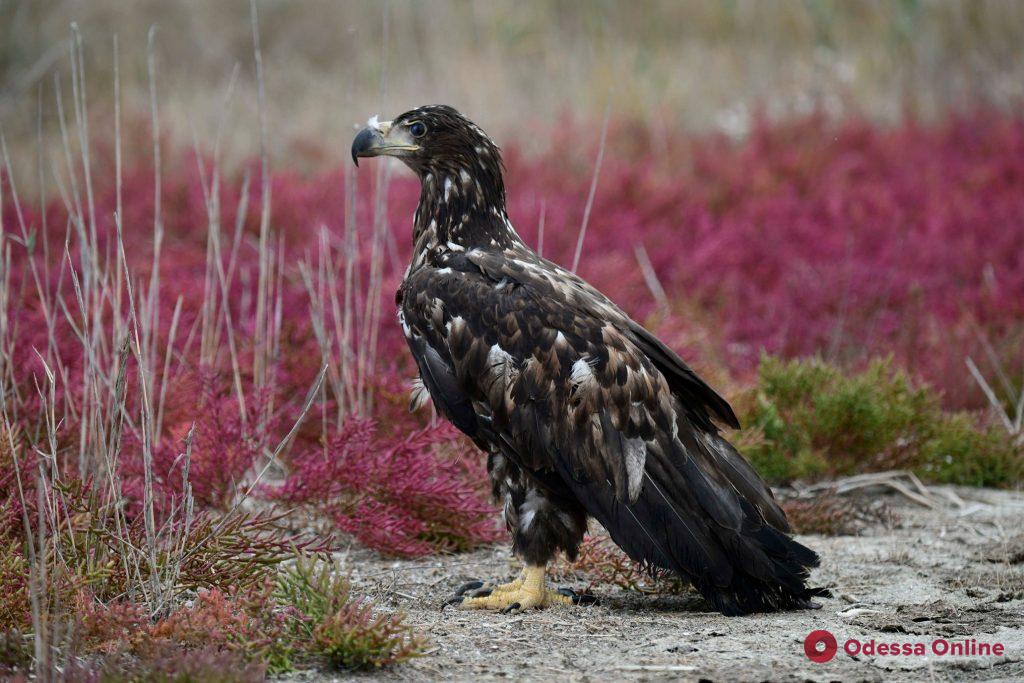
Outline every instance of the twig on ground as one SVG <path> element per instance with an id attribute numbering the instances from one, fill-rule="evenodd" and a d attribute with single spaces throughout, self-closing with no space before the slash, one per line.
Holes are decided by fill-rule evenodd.
<path id="1" fill-rule="evenodd" d="M 846 477 L 835 480 L 810 484 L 798 484 L 793 487 L 799 497 L 809 497 L 830 489 L 837 495 L 841 495 L 877 486 L 890 488 L 919 504 L 937 510 L 942 504 L 914 473 L 906 470 L 894 470 L 883 472 L 875 472 Z M 953 503 L 959 506 L 964 503 L 956 500 L 950 499 Z"/>

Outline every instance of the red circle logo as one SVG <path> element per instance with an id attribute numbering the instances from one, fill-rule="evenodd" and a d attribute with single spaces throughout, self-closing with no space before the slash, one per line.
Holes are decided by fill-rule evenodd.
<path id="1" fill-rule="evenodd" d="M 837 652 L 838 646 L 835 636 L 826 630 L 815 630 L 808 634 L 804 642 L 804 652 L 809 659 L 817 663 L 824 663 L 830 661 L 834 657 Z"/>

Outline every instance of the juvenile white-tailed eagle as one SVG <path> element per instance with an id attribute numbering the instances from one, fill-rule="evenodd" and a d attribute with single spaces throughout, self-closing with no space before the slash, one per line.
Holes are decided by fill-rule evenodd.
<path id="1" fill-rule="evenodd" d="M 463 607 L 515 610 L 582 601 L 570 592 L 546 588 L 544 568 L 559 550 L 575 558 L 590 516 L 598 520 L 628 556 L 653 569 L 671 570 L 692 583 L 717 611 L 730 615 L 814 606 L 809 599 L 826 592 L 807 587 L 808 568 L 818 565 L 818 555 L 789 537 L 789 524 L 768 487 L 738 452 L 722 437 L 715 423 L 739 427 L 731 407 L 669 348 L 581 278 L 536 254 L 518 235 L 506 214 L 500 150 L 482 130 L 449 106 L 424 106 L 387 122 L 372 121 L 353 141 L 352 157 L 397 156 L 420 177 L 421 193 L 414 220 L 412 262 L 396 296 L 398 316 L 425 387 L 438 410 L 488 454 L 488 470 L 518 556 L 526 563 L 521 576 L 510 584 L 473 586 L 456 597 Z"/>

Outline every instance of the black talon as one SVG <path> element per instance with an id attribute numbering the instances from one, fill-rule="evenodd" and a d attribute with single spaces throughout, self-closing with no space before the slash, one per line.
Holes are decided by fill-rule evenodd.
<path id="1" fill-rule="evenodd" d="M 471 580 L 471 581 L 464 583 L 455 590 L 455 595 L 459 596 L 464 595 L 467 591 L 479 589 L 484 586 L 484 582 L 479 580 Z"/>
<path id="2" fill-rule="evenodd" d="M 465 598 L 461 595 L 456 595 L 450 598 L 449 598 L 442 603 L 441 610 L 442 612 L 448 606 L 457 604 L 461 604 Z"/>
<path id="3" fill-rule="evenodd" d="M 491 588 L 480 588 L 470 592 L 468 597 L 473 598 L 480 598 L 490 596 L 494 590 Z"/>
<path id="4" fill-rule="evenodd" d="M 521 604 L 517 602 L 509 605 L 505 607 L 500 610 L 500 614 L 509 614 L 521 609 Z"/>
<path id="5" fill-rule="evenodd" d="M 574 605 L 590 606 L 599 604 L 599 599 L 594 595 L 590 593 L 584 593 L 580 594 L 573 590 L 568 588 L 560 588 L 556 591 L 561 595 L 571 598 Z"/>

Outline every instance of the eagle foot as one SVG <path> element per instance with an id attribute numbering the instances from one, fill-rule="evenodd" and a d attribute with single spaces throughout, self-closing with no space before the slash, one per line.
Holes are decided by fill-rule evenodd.
<path id="1" fill-rule="evenodd" d="M 508 583 L 496 585 L 479 581 L 468 582 L 459 588 L 454 596 L 445 602 L 442 608 L 456 604 L 462 609 L 487 609 L 496 610 L 503 614 L 519 613 L 531 608 L 540 608 L 556 605 L 589 605 L 597 603 L 597 598 L 590 594 L 579 594 L 567 588 L 553 589 L 547 588 L 545 577 L 545 566 L 527 566 L 518 578 Z"/>

